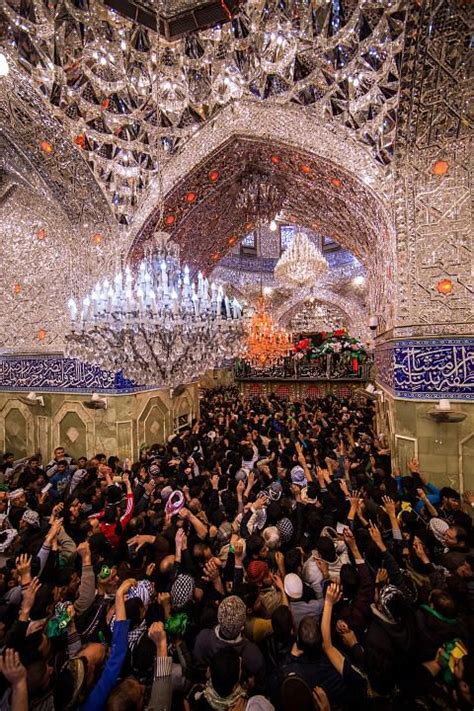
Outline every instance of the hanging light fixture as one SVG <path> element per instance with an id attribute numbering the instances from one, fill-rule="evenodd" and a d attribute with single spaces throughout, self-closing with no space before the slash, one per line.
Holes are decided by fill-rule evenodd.
<path id="1" fill-rule="evenodd" d="M 246 214 L 248 221 L 259 227 L 274 222 L 274 218 L 282 206 L 284 197 L 280 187 L 270 175 L 251 169 L 243 175 L 240 181 L 240 191 L 236 197 L 235 206 L 236 211 L 240 211 Z"/>
<path id="2" fill-rule="evenodd" d="M 119 371 L 140 385 L 173 386 L 194 380 L 207 370 L 221 364 L 224 359 L 237 355 L 244 332 L 243 309 L 236 299 L 228 300 L 222 287 L 208 281 L 200 272 L 196 284 L 191 280 L 188 266 L 181 267 L 178 247 L 164 231 L 154 234 L 153 244 L 134 277 L 129 266 L 118 272 L 111 283 L 106 279 L 84 298 L 81 310 L 73 299 L 69 300 L 71 331 L 66 337 L 68 355 L 96 364 L 107 370 Z"/>
<path id="3" fill-rule="evenodd" d="M 309 239 L 305 233 L 298 232 L 290 245 L 283 253 L 279 259 L 275 267 L 275 277 L 281 284 L 291 288 L 300 287 L 307 287 L 313 285 L 328 269 L 328 263 L 324 256 L 314 243 Z"/>
<path id="4" fill-rule="evenodd" d="M 248 363 L 254 367 L 261 368 L 270 366 L 280 361 L 291 352 L 292 348 L 291 335 L 284 330 L 276 328 L 271 315 L 267 309 L 263 295 L 258 300 L 256 310 L 251 322 L 248 336 L 246 342 L 246 346 L 243 357 Z"/>
<path id="5" fill-rule="evenodd" d="M 67 354 L 95 364 L 107 370 L 122 372 L 124 376 L 143 386 L 173 387 L 196 379 L 207 370 L 222 364 L 223 360 L 237 355 L 245 331 L 242 308 L 236 299 L 228 300 L 222 287 L 208 281 L 199 271 L 196 285 L 191 279 L 188 266 L 181 267 L 179 248 L 165 231 L 156 231 L 135 276 L 129 266 L 119 268 L 112 282 L 106 279 L 96 285 L 92 292 L 85 297 L 80 309 L 72 297 L 68 303 L 71 320 L 71 331 L 66 336 Z M 164 146 L 159 140 L 156 149 L 159 224 L 165 223 L 162 167 Z M 166 65 L 156 70 L 156 89 L 159 94 L 167 69 Z M 157 57 L 161 56 L 158 45 Z"/>

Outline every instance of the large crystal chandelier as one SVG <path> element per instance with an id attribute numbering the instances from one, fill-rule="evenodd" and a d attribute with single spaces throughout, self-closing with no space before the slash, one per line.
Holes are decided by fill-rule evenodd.
<path id="1" fill-rule="evenodd" d="M 191 279 L 188 266 L 181 267 L 178 247 L 163 231 L 154 234 L 153 245 L 139 266 L 138 273 L 134 277 L 129 266 L 119 271 L 111 283 L 106 279 L 85 297 L 80 309 L 72 297 L 68 303 L 71 320 L 71 331 L 66 337 L 68 355 L 96 364 L 107 370 L 119 371 L 140 385 L 173 386 L 194 380 L 207 370 L 217 366 L 225 359 L 237 355 L 244 332 L 244 320 L 241 306 L 236 299 L 228 299 L 222 287 L 211 283 L 199 272 L 196 285 Z"/>
<path id="2" fill-rule="evenodd" d="M 283 253 L 277 263 L 274 271 L 276 280 L 283 285 L 291 288 L 300 287 L 308 287 L 314 284 L 318 278 L 322 276 L 328 269 L 328 265 L 327 261 L 321 252 L 305 233 L 298 232 L 290 245 Z"/>
<path id="3" fill-rule="evenodd" d="M 291 352 L 292 348 L 291 336 L 286 331 L 276 328 L 271 315 L 267 309 L 265 303 L 264 298 L 260 296 L 257 306 L 256 311 L 252 319 L 243 357 L 250 365 L 259 368 L 271 366 L 281 360 Z"/>

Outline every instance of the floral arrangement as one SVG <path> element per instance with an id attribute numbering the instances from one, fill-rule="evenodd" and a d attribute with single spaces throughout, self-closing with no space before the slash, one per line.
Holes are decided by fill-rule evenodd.
<path id="1" fill-rule="evenodd" d="M 353 371 L 357 372 L 361 363 L 365 360 L 367 353 L 365 348 L 360 340 L 352 337 L 347 333 L 346 329 L 342 328 L 329 332 L 322 332 L 310 338 L 304 338 L 294 345 L 295 358 L 302 359 L 305 355 L 311 359 L 317 358 L 331 354 L 337 354 L 342 356 L 351 358 Z"/>

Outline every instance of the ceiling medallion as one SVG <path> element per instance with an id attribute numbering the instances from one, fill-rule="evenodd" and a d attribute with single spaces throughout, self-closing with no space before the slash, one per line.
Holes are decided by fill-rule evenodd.
<path id="1" fill-rule="evenodd" d="M 46 230 L 43 228 L 41 228 L 37 230 L 36 235 L 37 239 L 41 241 L 45 239 L 46 235 Z"/>
<path id="2" fill-rule="evenodd" d="M 44 329 L 40 329 L 37 333 L 37 336 L 38 340 L 42 341 L 43 340 L 46 338 L 47 333 Z"/>
<path id="3" fill-rule="evenodd" d="M 166 216 L 165 220 L 165 224 L 168 226 L 169 226 L 173 225 L 176 221 L 176 216 L 172 214 L 170 214 Z"/>
<path id="4" fill-rule="evenodd" d="M 197 197 L 197 193 L 191 191 L 187 193 L 186 192 L 185 199 L 187 203 L 192 203 L 196 201 Z"/>
<path id="5" fill-rule="evenodd" d="M 330 181 L 332 186 L 336 188 L 340 188 L 342 184 L 342 180 L 338 178 L 331 178 L 331 180 Z"/>
<path id="6" fill-rule="evenodd" d="M 273 319 L 266 307 L 264 298 L 261 296 L 258 301 L 255 314 L 252 318 L 244 352 L 243 359 L 255 367 L 260 368 L 267 367 L 280 361 L 290 353 L 293 347 L 290 334 L 284 330 L 276 328 L 273 323 Z"/>
<path id="7" fill-rule="evenodd" d="M 433 164 L 432 169 L 432 173 L 437 176 L 442 176 L 444 175 L 448 172 L 449 168 L 449 164 L 447 161 L 443 160 L 438 160 Z"/>
<path id="8" fill-rule="evenodd" d="M 51 155 L 54 151 L 53 145 L 44 139 L 40 144 L 40 148 L 44 154 L 45 153 L 47 155 Z"/>
<path id="9" fill-rule="evenodd" d="M 122 371 L 126 377 L 143 386 L 175 386 L 180 383 L 194 381 L 204 372 L 221 364 L 224 359 L 236 356 L 241 348 L 241 340 L 245 332 L 242 307 L 235 298 L 229 300 L 221 286 L 211 283 L 199 271 L 197 283 L 191 282 L 188 266 L 181 267 L 178 245 L 172 242 L 166 233 L 158 232 L 154 235 L 152 248 L 148 250 L 134 277 L 129 267 L 117 272 L 111 284 L 106 278 L 83 301 L 80 308 L 72 297 L 68 303 L 71 320 L 71 330 L 66 336 L 68 354 L 114 372 Z"/>
<path id="10" fill-rule="evenodd" d="M 279 165 L 281 162 L 281 157 L 278 155 L 272 155 L 270 159 L 273 165 Z"/>
<path id="11" fill-rule="evenodd" d="M 300 172 L 301 172 L 306 175 L 312 174 L 311 173 L 312 171 L 310 166 L 306 164 L 301 164 L 299 167 Z"/>
<path id="12" fill-rule="evenodd" d="M 99 233 L 97 233 L 93 235 L 92 240 L 94 243 L 94 244 L 98 245 L 102 243 L 103 240 L 103 236 Z"/>
<path id="13" fill-rule="evenodd" d="M 437 287 L 436 287 L 438 292 L 444 295 L 448 295 L 452 293 L 454 286 L 453 282 L 450 279 L 446 278 L 441 280 L 437 283 Z"/>
<path id="14" fill-rule="evenodd" d="M 283 253 L 276 264 L 274 272 L 278 282 L 291 288 L 312 286 L 328 269 L 328 263 L 324 256 L 314 243 L 309 239 L 305 233 L 298 232 L 289 246 Z"/>
<path id="15" fill-rule="evenodd" d="M 220 175 L 219 171 L 217 170 L 211 170 L 209 173 L 209 179 L 211 182 L 215 182 L 219 179 Z"/>

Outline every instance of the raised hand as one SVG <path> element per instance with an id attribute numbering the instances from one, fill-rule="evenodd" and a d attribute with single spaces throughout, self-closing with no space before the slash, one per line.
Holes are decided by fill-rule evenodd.
<path id="1" fill-rule="evenodd" d="M 280 592 L 284 592 L 284 582 L 280 574 L 276 573 L 277 574 L 272 574 L 272 581 L 274 585 Z"/>
<path id="2" fill-rule="evenodd" d="M 347 546 L 352 549 L 353 548 L 357 548 L 357 546 L 354 535 L 350 528 L 346 527 L 343 529 L 342 536 L 344 541 Z"/>
<path id="3" fill-rule="evenodd" d="M 344 644 L 347 648 L 351 648 L 357 644 L 358 644 L 358 640 L 353 630 L 350 629 L 346 622 L 339 620 L 336 625 L 337 632 L 339 633 Z"/>
<path id="4" fill-rule="evenodd" d="M 176 550 L 177 550 L 181 551 L 186 549 L 187 547 L 187 536 L 184 530 L 185 529 L 179 528 L 181 529 L 178 529 L 175 536 L 175 540 Z"/>
<path id="5" fill-rule="evenodd" d="M 23 589 L 21 608 L 22 613 L 28 612 L 32 609 L 35 599 L 37 593 L 41 585 L 38 578 L 34 577 L 28 586 Z"/>
<path id="6" fill-rule="evenodd" d="M 150 627 L 148 631 L 148 636 L 154 643 L 156 647 L 158 656 L 167 656 L 167 639 L 166 632 L 164 627 L 163 622 L 154 622 Z"/>
<path id="7" fill-rule="evenodd" d="M 125 484 L 126 486 L 127 492 L 130 492 L 131 490 L 131 485 L 130 478 L 128 472 L 124 472 L 122 476 L 122 480 Z"/>
<path id="8" fill-rule="evenodd" d="M 387 549 L 383 541 L 382 536 L 378 527 L 374 524 L 369 524 L 368 530 L 370 535 L 372 539 L 379 549 L 383 552 Z"/>
<path id="9" fill-rule="evenodd" d="M 152 479 L 144 485 L 144 489 L 147 496 L 150 498 L 154 490 L 156 483 L 154 479 Z"/>
<path id="10" fill-rule="evenodd" d="M 13 687 L 17 686 L 21 683 L 26 683 L 26 670 L 22 663 L 21 663 L 19 655 L 17 651 L 9 648 L 5 650 L 3 655 L 0 658 L 0 671 L 11 685 Z"/>
<path id="11" fill-rule="evenodd" d="M 244 554 L 244 543 L 242 539 L 239 539 L 235 544 L 234 549 L 235 559 L 235 563 L 237 564 L 241 564 L 243 560 Z"/>
<path id="12" fill-rule="evenodd" d="M 362 502 L 362 497 L 360 492 L 356 490 L 354 491 L 353 491 L 349 498 L 350 500 L 351 508 L 353 508 L 356 512 L 360 506 Z"/>
<path id="13" fill-rule="evenodd" d="M 31 563 L 32 557 L 24 553 L 16 558 L 16 570 L 19 577 L 22 585 L 29 583 L 31 580 Z"/>
<path id="14" fill-rule="evenodd" d="M 415 535 L 413 542 L 413 549 L 418 558 L 424 563 L 428 563 L 430 562 L 423 544 L 421 540 Z"/>
<path id="15" fill-rule="evenodd" d="M 53 523 L 56 519 L 60 518 L 64 508 L 64 502 L 60 502 L 54 506 L 49 520 L 50 524 L 54 524 Z"/>
<path id="16" fill-rule="evenodd" d="M 337 582 L 332 582 L 328 587 L 326 591 L 325 600 L 328 604 L 334 605 L 339 601 L 341 597 L 341 593 L 340 584 Z"/>
<path id="17" fill-rule="evenodd" d="M 157 598 L 159 603 L 163 608 L 166 611 L 171 609 L 171 596 L 169 593 L 165 592 L 159 592 Z"/>
<path id="18" fill-rule="evenodd" d="M 214 581 L 219 577 L 220 573 L 219 569 L 214 560 L 210 559 L 204 566 L 204 572 L 203 579 L 209 582 Z"/>
<path id="19" fill-rule="evenodd" d="M 57 538 L 58 535 L 61 530 L 63 523 L 62 519 L 54 519 L 46 536 L 45 542 L 51 545 L 53 541 Z"/>
<path id="20" fill-rule="evenodd" d="M 253 509 L 256 510 L 262 509 L 266 506 L 268 502 L 268 498 L 264 495 L 260 495 L 262 496 L 258 496 L 258 497 L 252 505 Z"/>
<path id="21" fill-rule="evenodd" d="M 291 486 L 291 490 L 296 500 L 299 501 L 301 500 L 301 488 L 296 484 L 292 484 Z"/>
<path id="22" fill-rule="evenodd" d="M 394 501 L 388 496 L 383 496 L 382 498 L 383 504 L 382 509 L 388 514 L 390 518 L 395 518 L 396 516 L 396 506 Z"/>

